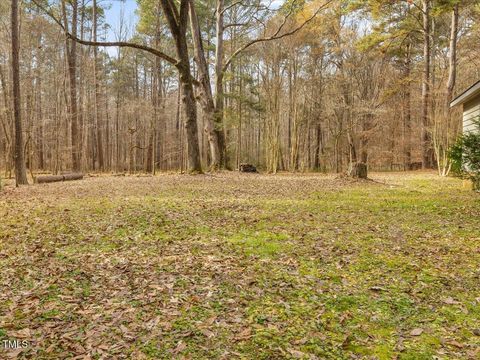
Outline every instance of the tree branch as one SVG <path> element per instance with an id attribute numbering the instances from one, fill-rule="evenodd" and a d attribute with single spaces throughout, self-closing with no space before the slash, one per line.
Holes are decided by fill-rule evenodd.
<path id="1" fill-rule="evenodd" d="M 70 33 L 62 23 L 49 10 L 37 2 L 37 0 L 30 0 L 34 4 L 49 16 L 56 24 L 60 26 L 65 33 L 66 37 L 80 44 L 89 46 L 106 47 L 125 47 L 132 48 L 148 52 L 172 64 L 172 65 L 177 66 L 178 60 L 168 55 L 157 49 L 145 45 L 128 42 L 119 41 L 111 42 L 107 42 L 91 41 L 83 40 L 77 37 Z"/>
<path id="2" fill-rule="evenodd" d="M 225 63 L 222 69 L 222 73 L 226 71 L 233 60 L 241 53 L 253 45 L 258 43 L 281 39 L 292 35 L 296 33 L 302 29 L 316 17 L 320 12 L 322 10 L 332 3 L 335 0 L 329 0 L 315 11 L 313 15 L 306 20 L 300 25 L 290 31 L 284 33 L 280 35 L 279 34 L 285 24 L 287 17 L 289 17 L 289 13 L 287 15 L 282 23 L 272 36 L 265 37 L 256 39 L 249 42 L 237 49 L 228 59 Z"/>

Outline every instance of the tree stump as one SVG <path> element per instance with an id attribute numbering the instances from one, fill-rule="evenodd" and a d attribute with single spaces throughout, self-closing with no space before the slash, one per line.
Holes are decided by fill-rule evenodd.
<path id="1" fill-rule="evenodd" d="M 353 178 L 363 179 L 367 179 L 368 177 L 367 165 L 364 163 L 359 162 L 357 163 L 353 163 L 349 165 L 348 173 L 348 177 L 349 176 Z"/>
<path id="2" fill-rule="evenodd" d="M 240 172 L 249 173 L 257 173 L 257 170 L 255 166 L 250 164 L 240 164 L 239 166 L 239 170 Z"/>

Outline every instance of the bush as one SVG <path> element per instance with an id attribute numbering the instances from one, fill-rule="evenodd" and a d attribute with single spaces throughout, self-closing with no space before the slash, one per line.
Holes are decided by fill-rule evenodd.
<path id="1" fill-rule="evenodd" d="M 470 132 L 459 137 L 455 144 L 450 148 L 449 155 L 452 165 L 452 171 L 454 175 L 465 179 L 469 179 L 473 182 L 474 190 L 480 190 L 480 118 L 474 121 L 477 131 Z"/>

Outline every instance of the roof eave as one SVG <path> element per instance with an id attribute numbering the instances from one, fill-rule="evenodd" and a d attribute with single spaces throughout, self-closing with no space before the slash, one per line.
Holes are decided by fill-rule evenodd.
<path id="1" fill-rule="evenodd" d="M 479 81 L 473 85 L 461 94 L 454 99 L 450 104 L 450 108 L 464 103 L 467 102 L 472 99 L 476 96 L 480 94 L 480 81 Z"/>

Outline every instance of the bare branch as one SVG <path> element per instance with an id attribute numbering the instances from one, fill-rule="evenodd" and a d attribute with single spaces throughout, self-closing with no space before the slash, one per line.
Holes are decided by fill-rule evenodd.
<path id="1" fill-rule="evenodd" d="M 224 25 L 224 30 L 225 30 L 231 27 L 237 27 L 249 25 L 246 23 L 232 23 Z"/>
<path id="2" fill-rule="evenodd" d="M 80 44 L 89 46 L 108 47 L 125 47 L 132 48 L 148 52 L 170 63 L 175 66 L 177 66 L 178 60 L 168 55 L 157 49 L 145 45 L 128 42 L 121 41 L 107 42 L 91 41 L 83 40 L 71 34 L 62 23 L 61 21 L 57 19 L 54 14 L 36 1 L 38 0 L 31 0 L 34 4 L 44 12 L 57 24 L 64 30 L 66 36 L 70 39 Z"/>
<path id="3" fill-rule="evenodd" d="M 282 34 L 279 34 L 283 27 L 289 14 L 285 18 L 280 27 L 276 30 L 274 34 L 270 36 L 256 39 L 249 42 L 237 49 L 229 58 L 225 63 L 222 70 L 224 73 L 228 68 L 228 67 L 235 58 L 244 51 L 253 45 L 258 43 L 281 39 L 292 35 L 296 33 L 301 30 L 308 24 L 324 9 L 335 0 L 329 0 L 315 11 L 313 15 L 306 20 L 300 25 L 293 29 Z"/>
<path id="4" fill-rule="evenodd" d="M 224 14 L 224 13 L 237 5 L 241 4 L 244 2 L 242 1 L 237 1 L 228 6 L 223 9 L 221 13 Z"/>

